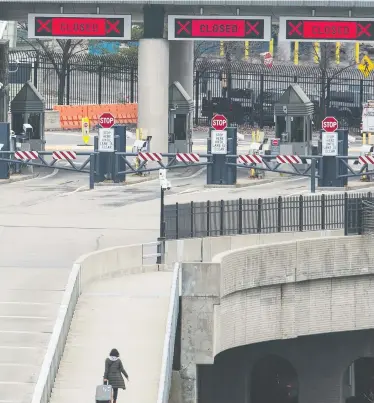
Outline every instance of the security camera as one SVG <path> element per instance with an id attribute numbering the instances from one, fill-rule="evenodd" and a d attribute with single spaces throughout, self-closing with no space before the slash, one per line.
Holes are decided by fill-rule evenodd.
<path id="1" fill-rule="evenodd" d="M 1 81 L 0 84 L 0 91 L 4 86 L 4 85 Z"/>

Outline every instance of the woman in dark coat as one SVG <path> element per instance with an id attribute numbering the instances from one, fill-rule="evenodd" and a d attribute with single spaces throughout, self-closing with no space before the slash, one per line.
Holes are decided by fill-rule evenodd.
<path id="1" fill-rule="evenodd" d="M 116 403 L 118 394 L 118 389 L 126 389 L 124 380 L 122 374 L 125 376 L 128 381 L 129 381 L 128 375 L 123 366 L 122 362 L 119 357 L 119 353 L 117 349 L 112 349 L 110 353 L 108 358 L 106 358 L 105 363 L 104 383 L 108 381 L 108 384 L 112 386 L 113 390 L 113 403 Z"/>

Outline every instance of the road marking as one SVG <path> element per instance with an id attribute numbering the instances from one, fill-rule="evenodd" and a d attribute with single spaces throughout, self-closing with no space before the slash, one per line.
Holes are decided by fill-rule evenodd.
<path id="1" fill-rule="evenodd" d="M 35 179 L 36 180 L 42 180 L 50 178 L 56 175 L 59 171 L 57 168 L 55 168 L 52 173 L 45 176 L 31 179 L 31 180 Z"/>
<path id="2" fill-rule="evenodd" d="M 301 190 L 297 192 L 288 194 L 286 195 L 284 195 L 284 197 L 288 197 L 298 195 L 309 192 L 309 190 L 307 189 L 303 189 L 305 190 Z"/>
<path id="3" fill-rule="evenodd" d="M 88 186 L 87 185 L 83 185 L 74 190 L 70 192 L 67 192 L 56 195 L 56 197 L 63 197 L 68 196 L 72 194 L 76 193 L 84 189 L 84 188 L 88 188 Z"/>

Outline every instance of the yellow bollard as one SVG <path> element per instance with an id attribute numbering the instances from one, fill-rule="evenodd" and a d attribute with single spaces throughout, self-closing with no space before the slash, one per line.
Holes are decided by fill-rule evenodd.
<path id="1" fill-rule="evenodd" d="M 88 117 L 84 117 L 83 119 L 82 117 L 82 123 L 81 125 L 83 142 L 87 145 L 89 143 L 90 137 L 90 128 L 89 119 Z"/>
<path id="2" fill-rule="evenodd" d="M 256 135 L 255 131 L 252 131 L 252 143 L 255 143 L 256 141 Z"/>
<path id="3" fill-rule="evenodd" d="M 245 60 L 249 60 L 250 52 L 250 43 L 249 41 L 245 41 L 245 57 L 244 55 Z"/>
<path id="4" fill-rule="evenodd" d="M 260 142 L 260 133 L 259 128 L 256 133 L 256 142 Z"/>
<path id="5" fill-rule="evenodd" d="M 366 145 L 366 133 L 363 133 L 362 136 L 362 144 L 365 145 Z"/>
<path id="6" fill-rule="evenodd" d="M 372 144 L 371 141 L 371 133 L 368 133 L 367 144 L 370 144 L 368 145 Z"/>
<path id="7" fill-rule="evenodd" d="M 355 60 L 356 64 L 359 64 L 360 62 L 360 43 L 358 42 L 356 42 L 355 47 Z"/>
<path id="8" fill-rule="evenodd" d="M 299 42 L 296 41 L 294 44 L 294 65 L 298 65 L 299 63 Z"/>

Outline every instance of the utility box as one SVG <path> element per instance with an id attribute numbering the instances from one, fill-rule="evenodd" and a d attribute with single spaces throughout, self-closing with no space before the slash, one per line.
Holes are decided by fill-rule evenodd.
<path id="1" fill-rule="evenodd" d="M 291 84 L 275 104 L 274 109 L 274 117 L 276 129 L 276 137 L 280 139 L 280 154 L 287 155 L 298 155 L 300 156 L 312 154 L 312 125 L 314 110 L 314 105 L 298 84 Z"/>
<path id="2" fill-rule="evenodd" d="M 181 84 L 176 80 L 169 88 L 169 153 L 175 153 L 179 152 L 188 153 L 192 152 L 192 127 L 193 109 L 194 107 L 193 100 L 187 93 Z"/>
<path id="3" fill-rule="evenodd" d="M 44 99 L 32 83 L 27 81 L 11 102 L 10 108 L 11 114 L 12 129 L 15 133 L 15 135 L 25 137 L 25 142 L 29 142 L 31 150 L 40 151 L 45 151 L 45 136 L 44 129 L 45 107 Z M 25 133 L 25 123 L 27 128 L 27 133 Z"/>

